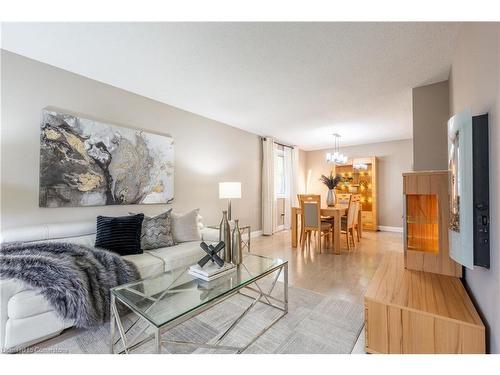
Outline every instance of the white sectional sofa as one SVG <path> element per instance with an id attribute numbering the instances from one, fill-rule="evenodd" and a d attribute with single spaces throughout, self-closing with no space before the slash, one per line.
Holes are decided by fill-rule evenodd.
<path id="1" fill-rule="evenodd" d="M 59 334 L 65 329 L 73 326 L 73 322 L 61 319 L 54 311 L 48 302 L 36 289 L 32 289 L 16 279 L 0 280 L 0 347 L 3 352 L 17 351 L 25 347 L 42 341 Z M 83 223 L 48 224 L 2 231 L 1 243 L 17 241 L 29 242 L 56 241 L 75 243 L 92 247 L 95 242 L 95 222 L 82 222 Z M 181 243 L 175 246 L 146 251 L 142 254 L 123 256 L 135 264 L 143 278 L 152 276 L 178 267 L 193 264 L 205 254 L 199 247 L 199 241 Z M 218 230 L 204 227 L 201 230 L 202 240 L 209 243 L 218 241 Z"/>

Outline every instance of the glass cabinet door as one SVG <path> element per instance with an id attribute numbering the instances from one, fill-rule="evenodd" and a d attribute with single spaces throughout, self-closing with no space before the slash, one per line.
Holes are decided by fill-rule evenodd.
<path id="1" fill-rule="evenodd" d="M 405 202 L 405 235 L 406 249 L 411 250 L 439 253 L 439 226 L 438 199 L 437 195 L 407 194 Z"/>

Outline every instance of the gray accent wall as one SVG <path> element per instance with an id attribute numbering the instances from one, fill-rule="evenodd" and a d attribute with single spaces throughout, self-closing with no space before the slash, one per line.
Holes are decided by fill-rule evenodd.
<path id="1" fill-rule="evenodd" d="M 378 157 L 378 179 L 377 183 L 378 217 L 378 225 L 381 226 L 402 228 L 403 202 L 403 185 L 402 172 L 411 171 L 413 154 L 412 149 L 413 145 L 411 140 L 404 140 L 361 145 L 340 148 L 342 152 L 350 158 L 376 156 Z M 326 201 L 327 189 L 319 180 L 321 174 L 330 174 L 331 166 L 325 162 L 325 154 L 331 150 L 325 149 L 306 152 L 306 163 L 304 176 L 307 178 L 308 170 L 312 171 L 309 183 L 307 187 L 307 193 L 312 194 L 321 194 L 324 203 Z"/>
<path id="2" fill-rule="evenodd" d="M 471 108 L 473 116 L 489 112 L 490 191 L 490 247 L 491 265 L 490 269 L 478 267 L 465 271 L 465 280 L 478 307 L 484 318 L 487 327 L 489 350 L 493 353 L 500 353 L 500 196 L 500 81 L 500 23 L 467 23 L 461 28 L 455 53 L 452 62 L 452 68 L 450 78 L 450 106 L 452 114 L 460 112 L 467 108 Z"/>
<path id="3" fill-rule="evenodd" d="M 61 69 L 1 50 L 1 228 L 50 223 L 95 220 L 97 215 L 126 215 L 130 212 L 143 212 L 149 215 L 159 214 L 171 206 L 164 205 L 142 205 L 63 208 L 38 208 L 40 130 L 41 110 L 49 106 L 109 123 L 172 135 L 175 145 L 175 196 L 173 207 L 175 211 L 183 212 L 199 207 L 205 223 L 219 225 L 222 210 L 228 204 L 218 198 L 218 181 L 242 181 L 242 198 L 232 201 L 233 217 L 240 218 L 240 224 L 250 224 L 253 230 L 259 230 L 261 226 L 261 145 L 257 135 L 173 107 Z"/>
<path id="4" fill-rule="evenodd" d="M 447 122 L 449 118 L 449 86 L 448 81 L 444 81 L 424 86 L 417 87 L 412 90 L 413 122 L 413 163 L 415 171 L 434 170 L 447 170 Z"/>

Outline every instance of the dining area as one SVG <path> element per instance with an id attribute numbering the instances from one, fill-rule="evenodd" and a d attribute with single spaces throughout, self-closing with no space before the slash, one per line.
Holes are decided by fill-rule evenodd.
<path id="1" fill-rule="evenodd" d="M 300 249 L 304 249 L 306 245 L 310 247 L 311 243 L 315 246 L 318 253 L 327 252 L 337 254 L 341 254 L 342 246 L 342 242 L 345 242 L 345 249 L 349 251 L 356 248 L 362 237 L 362 208 L 359 194 L 342 193 L 344 194 L 337 194 L 335 202 L 326 205 L 323 203 L 319 194 L 297 194 L 299 205 L 291 208 L 291 247 L 296 248 L 300 245 Z"/>

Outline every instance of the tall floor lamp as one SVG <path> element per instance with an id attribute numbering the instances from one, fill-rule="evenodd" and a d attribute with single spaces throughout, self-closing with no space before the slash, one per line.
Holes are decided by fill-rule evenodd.
<path id="1" fill-rule="evenodd" d="M 219 182 L 219 199 L 228 199 L 228 220 L 231 220 L 231 199 L 237 199 L 241 198 L 241 182 Z"/>

